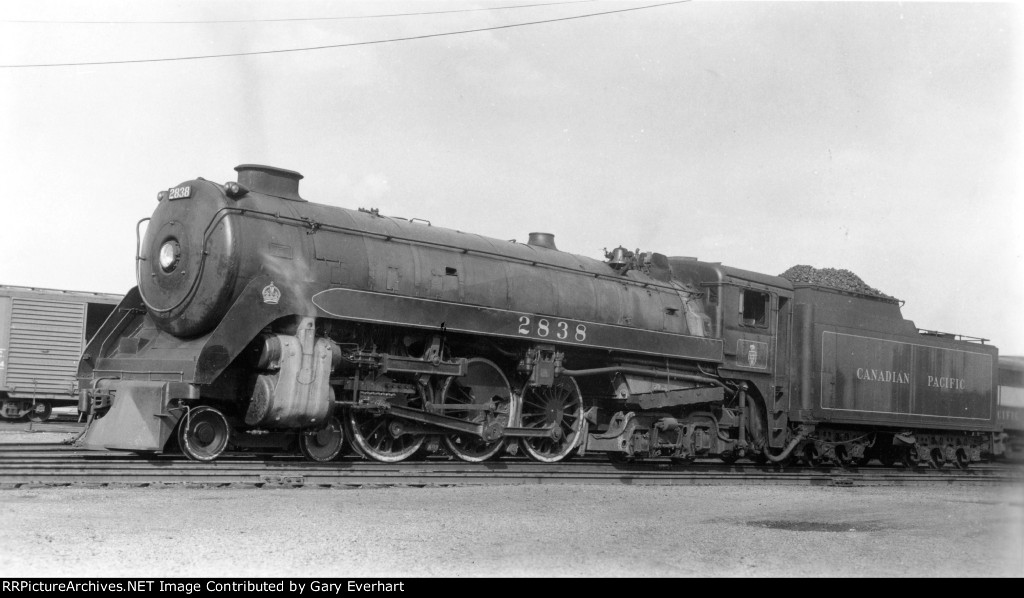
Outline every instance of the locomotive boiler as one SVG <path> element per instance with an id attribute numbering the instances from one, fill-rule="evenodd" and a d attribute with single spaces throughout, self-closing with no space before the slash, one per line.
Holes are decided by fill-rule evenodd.
<path id="1" fill-rule="evenodd" d="M 200 178 L 163 190 L 136 253 L 138 281 L 86 349 L 79 364 L 80 407 L 91 419 L 82 443 L 88 447 L 158 452 L 179 449 L 191 459 L 213 460 L 229 448 L 271 446 L 297 437 L 302 454 L 319 462 L 334 459 L 346 444 L 367 458 L 391 463 L 438 449 L 472 462 L 520 451 L 542 462 L 556 462 L 574 454 L 605 452 L 614 460 L 662 456 L 684 461 L 702 457 L 851 462 L 872 458 L 965 466 L 993 444 L 996 349 L 981 340 L 921 331 L 902 317 L 897 299 L 803 283 L 708 262 L 616 247 L 602 261 L 562 252 L 548 233 L 531 233 L 526 243 L 493 239 L 410 220 L 307 202 L 299 194 L 300 173 L 266 166 L 241 165 L 236 180 L 220 185 Z"/>

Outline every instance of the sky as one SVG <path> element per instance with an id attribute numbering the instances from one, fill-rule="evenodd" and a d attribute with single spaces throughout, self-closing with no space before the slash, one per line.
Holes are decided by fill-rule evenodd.
<path id="1" fill-rule="evenodd" d="M 848 269 L 876 289 L 904 300 L 903 315 L 921 328 L 988 338 L 1005 354 L 1024 355 L 1024 240 L 1022 236 L 1022 9 L 1011 3 L 757 2 L 576 1 L 539 0 L 390 2 L 181 0 L 0 2 L 0 284 L 117 293 L 134 287 L 135 223 L 153 213 L 158 192 L 198 176 L 221 183 L 235 179 L 234 165 L 255 162 L 300 171 L 303 198 L 350 209 L 362 207 L 490 237 L 525 241 L 531 231 L 553 232 L 558 249 L 598 259 L 614 246 L 688 256 L 776 276 L 794 265 Z"/>

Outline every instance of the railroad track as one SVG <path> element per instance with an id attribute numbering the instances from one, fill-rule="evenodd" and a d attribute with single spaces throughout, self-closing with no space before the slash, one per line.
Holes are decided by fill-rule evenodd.
<path id="1" fill-rule="evenodd" d="M 42 432 L 65 433 L 74 433 L 81 432 L 85 426 L 85 422 L 79 422 L 74 415 L 61 413 L 53 413 L 48 421 L 40 422 L 35 422 L 23 420 L 0 420 L 0 432 L 8 431 L 17 432 Z"/>
<path id="2" fill-rule="evenodd" d="M 207 464 L 167 456 L 149 457 L 127 452 L 87 451 L 60 444 L 0 444 L 0 488 L 47 486 L 157 486 L 353 488 L 357 487 L 540 484 L 726 485 L 755 484 L 854 486 L 985 485 L 1024 484 L 1024 469 L 1014 465 L 984 464 L 966 470 L 889 468 L 874 466 L 844 469 L 831 467 L 805 468 L 791 466 L 779 469 L 751 464 L 727 465 L 713 460 L 679 466 L 663 460 L 634 463 L 612 463 L 602 459 L 579 459 L 556 465 L 541 464 L 522 458 L 506 458 L 483 464 L 471 464 L 439 457 L 387 465 L 349 457 L 330 463 L 316 463 L 289 456 L 229 455 Z"/>

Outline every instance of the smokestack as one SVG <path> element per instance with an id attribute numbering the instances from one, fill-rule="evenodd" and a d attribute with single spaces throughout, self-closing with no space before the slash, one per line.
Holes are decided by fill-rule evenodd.
<path id="1" fill-rule="evenodd" d="M 530 232 L 527 244 L 530 245 L 558 251 L 554 241 L 554 235 L 550 233 L 536 232 Z"/>
<path id="2" fill-rule="evenodd" d="M 235 167 L 238 174 L 238 183 L 250 191 L 289 200 L 304 201 L 299 195 L 298 190 L 299 180 L 304 177 L 300 173 L 286 169 L 254 164 L 243 164 Z"/>

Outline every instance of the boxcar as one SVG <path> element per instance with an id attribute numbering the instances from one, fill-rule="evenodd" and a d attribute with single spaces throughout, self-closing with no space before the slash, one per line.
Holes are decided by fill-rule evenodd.
<path id="1" fill-rule="evenodd" d="M 0 285 L 0 419 L 28 419 L 41 422 L 49 417 L 54 405 L 77 405 L 77 382 L 75 377 L 78 361 L 84 346 L 121 299 L 121 295 Z"/>
<path id="2" fill-rule="evenodd" d="M 999 360 L 999 388 L 997 415 L 997 422 L 1003 431 L 1001 437 L 1003 456 L 1010 459 L 1018 460 L 1024 458 L 1024 356 L 1001 356 Z"/>

